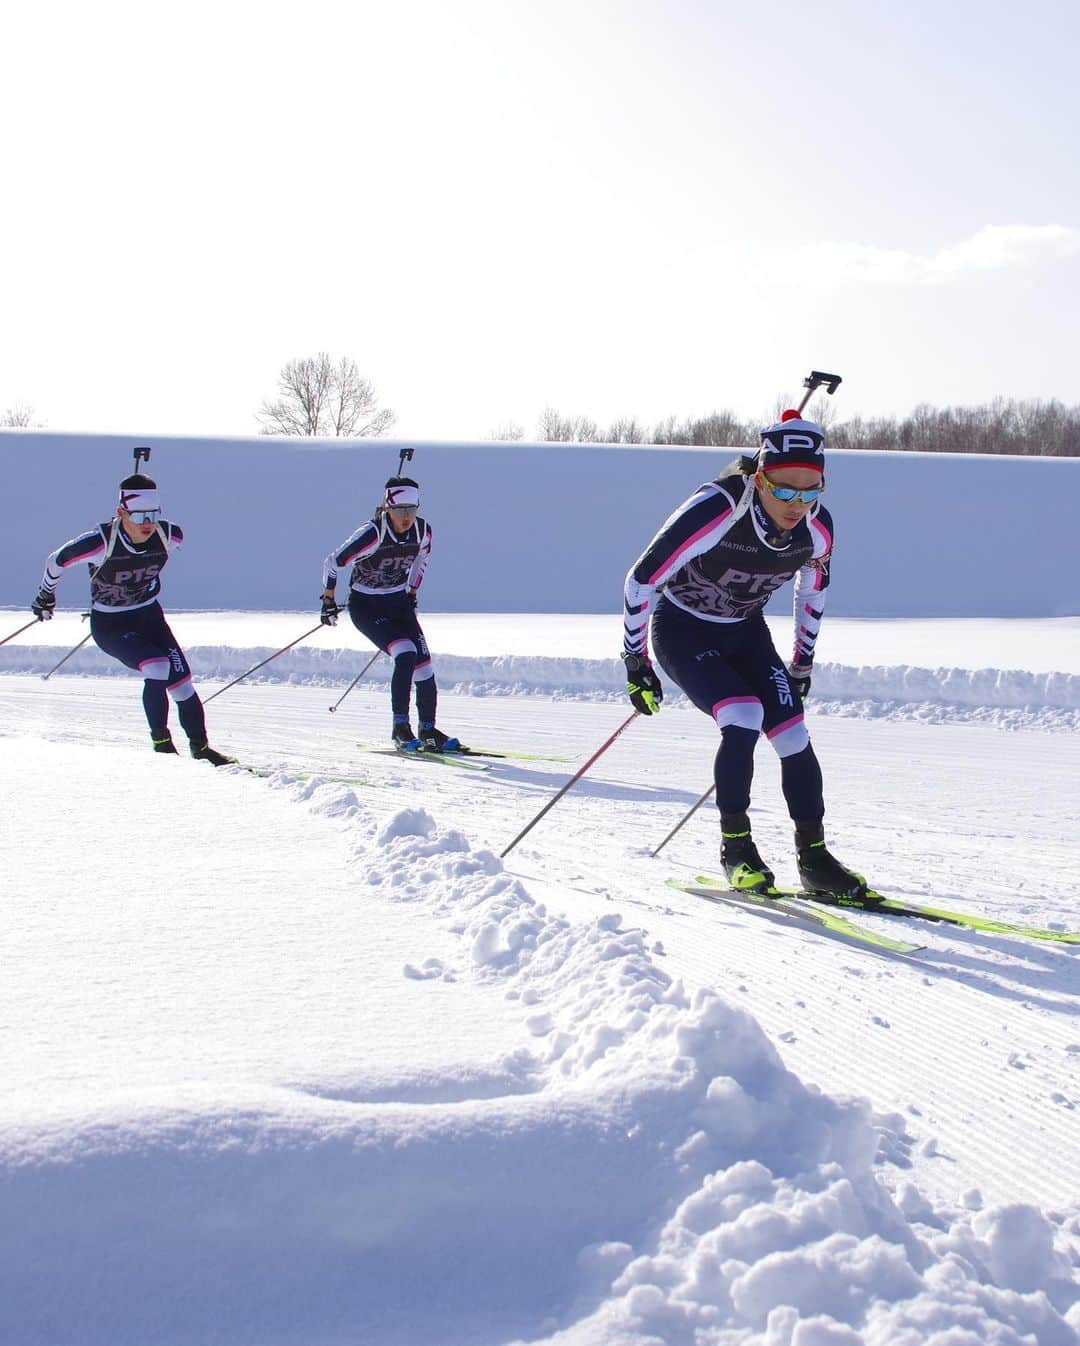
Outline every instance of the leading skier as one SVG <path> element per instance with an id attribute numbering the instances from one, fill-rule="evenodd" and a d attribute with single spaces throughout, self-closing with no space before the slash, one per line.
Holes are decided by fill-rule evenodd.
<path id="1" fill-rule="evenodd" d="M 139 472 L 120 481 L 119 500 L 114 517 L 62 545 L 48 557 L 40 588 L 30 608 L 40 621 L 52 619 L 56 604 L 56 586 L 67 568 L 87 562 L 90 573 L 90 631 L 98 648 L 144 677 L 143 703 L 155 752 L 167 754 L 177 753 L 168 727 L 169 697 L 173 699 L 193 757 L 220 766 L 236 761 L 208 745 L 203 705 L 194 686 L 188 661 L 167 623 L 158 598 L 161 588 L 160 572 L 185 538 L 179 525 L 162 518 L 159 493 L 154 479 Z"/>
<path id="2" fill-rule="evenodd" d="M 437 690 L 430 652 L 417 616 L 417 596 L 431 553 L 432 529 L 425 519 L 418 517 L 419 485 L 413 478 L 394 476 L 385 483 L 383 499 L 372 519 L 365 521 L 344 544 L 326 557 L 323 568 L 322 624 L 337 625 L 336 587 L 339 567 L 350 566 L 348 612 L 355 627 L 372 643 L 389 655 L 395 665 L 391 679 L 392 741 L 401 752 L 466 752 L 463 743 L 436 728 Z M 410 721 L 411 692 L 414 685 L 420 735 L 413 732 Z"/>
<path id="3" fill-rule="evenodd" d="M 762 432 L 759 454 L 737 460 L 717 479 L 705 483 L 670 516 L 627 575 L 624 591 L 625 620 L 624 657 L 630 701 L 643 715 L 657 712 L 664 693 L 648 650 L 650 615 L 652 647 L 660 667 L 720 729 L 721 741 L 715 759 L 716 800 L 721 815 L 723 868 L 732 887 L 767 892 L 776 880 L 754 844 L 748 813 L 755 747 L 762 732 L 780 757 L 783 795 L 795 827 L 796 859 L 801 884 L 807 891 L 859 897 L 867 890 L 863 879 L 840 863 L 825 847 L 822 773 L 804 721 L 803 702 L 809 692 L 816 640 L 822 618 L 833 543 L 833 522 L 820 500 L 825 488 L 824 436 L 820 426 L 790 409 Z M 796 575 L 794 654 L 787 666 L 776 650 L 762 612 L 772 593 Z"/>

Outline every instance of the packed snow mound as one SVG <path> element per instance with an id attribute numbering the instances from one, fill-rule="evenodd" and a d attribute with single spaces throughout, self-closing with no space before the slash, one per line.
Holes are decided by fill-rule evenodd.
<path id="1" fill-rule="evenodd" d="M 494 1013 L 521 1016 L 521 1044 L 481 1069 L 382 1077 L 374 1090 L 361 1063 L 352 1079 L 115 1090 L 101 1097 L 16 1098 L 0 1116 L 0 1161 L 6 1216 L 0 1236 L 0 1292 L 8 1341 L 30 1346 L 67 1340 L 122 1346 L 215 1339 L 235 1343 L 467 1342 L 475 1346 L 520 1340 L 653 1346 L 920 1346 L 924 1343 L 1077 1346 L 1077 1282 L 1056 1228 L 1044 1212 L 1023 1204 L 980 1212 L 935 1209 L 911 1188 L 895 1203 L 875 1175 L 880 1140 L 867 1102 L 830 1097 L 790 1073 L 756 1019 L 707 990 L 689 992 L 663 970 L 663 950 L 615 913 L 577 923 L 550 911 L 490 853 L 422 807 L 379 811 L 345 785 L 279 776 L 244 788 L 283 792 L 344 834 L 357 899 L 416 931 L 417 957 L 399 968 L 417 997 L 432 997 L 431 1033 L 443 1031 L 433 997 L 441 984 L 469 984 Z M 436 929 L 450 935 L 429 958 L 419 956 Z"/>
<path id="2" fill-rule="evenodd" d="M 907 666 L 852 666 L 823 662 L 815 666 L 810 708 L 823 713 L 879 718 L 991 723 L 1014 728 L 1080 729 L 1080 674 L 1001 669 L 931 668 Z M 625 672 L 620 660 L 531 655 L 462 656 L 435 652 L 441 688 L 479 696 L 535 694 L 565 699 L 625 700 Z M 311 684 L 346 687 L 370 656 L 353 650 L 296 647 L 252 674 L 251 682 Z M 276 652 L 265 647 L 195 646 L 186 651 L 200 682 L 232 680 Z M 53 646 L 11 645 L 0 648 L 0 673 L 42 674 L 50 669 L 61 655 Z M 133 677 L 129 671 L 89 643 L 64 664 L 64 674 Z M 365 676 L 365 685 L 388 686 L 390 661 L 379 659 Z M 684 700 L 678 689 L 668 684 L 665 693 L 672 705 Z"/>

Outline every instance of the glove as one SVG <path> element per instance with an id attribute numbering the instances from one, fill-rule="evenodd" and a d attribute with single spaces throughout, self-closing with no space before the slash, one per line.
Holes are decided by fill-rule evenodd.
<path id="1" fill-rule="evenodd" d="M 406 593 L 409 603 L 414 611 L 417 607 L 418 600 L 417 589 L 406 589 Z"/>
<path id="2" fill-rule="evenodd" d="M 56 595 L 42 588 L 38 593 L 31 605 L 31 610 L 38 619 L 43 621 L 51 620 L 54 614 L 56 603 Z"/>
<path id="3" fill-rule="evenodd" d="M 651 715 L 658 713 L 663 697 L 662 685 L 646 656 L 625 652 L 621 655 L 627 671 L 627 692 L 632 705 L 642 714 Z"/>
<path id="4" fill-rule="evenodd" d="M 324 592 L 322 596 L 322 602 L 320 618 L 321 624 L 334 627 L 337 623 L 339 609 L 336 600 L 336 596 L 332 593 Z"/>
<path id="5" fill-rule="evenodd" d="M 812 669 L 809 667 L 801 667 L 794 665 L 789 665 L 787 669 L 789 683 L 804 702 L 810 693 Z"/>

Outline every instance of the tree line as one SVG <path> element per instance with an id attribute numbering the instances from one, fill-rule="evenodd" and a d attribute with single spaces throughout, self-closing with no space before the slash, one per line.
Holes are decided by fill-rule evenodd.
<path id="1" fill-rule="evenodd" d="M 970 407 L 937 408 L 922 403 L 905 417 L 839 418 L 834 405 L 820 398 L 812 412 L 826 430 L 829 447 L 847 449 L 1055 456 L 1080 456 L 1080 406 L 1067 406 L 1059 401 L 1000 399 Z M 307 437 L 377 437 L 387 434 L 397 419 L 391 410 L 381 407 L 374 387 L 350 357 L 336 358 L 324 352 L 290 361 L 279 371 L 276 397 L 264 400 L 255 415 L 261 434 Z M 604 426 L 586 415 L 565 415 L 549 406 L 540 413 L 535 436 L 538 441 L 737 447 L 756 446 L 761 426 L 776 420 L 786 404 L 780 400 L 761 420 L 746 420 L 730 409 L 695 418 L 668 417 L 650 426 L 636 416 L 623 416 Z M 31 407 L 19 402 L 0 414 L 0 428 L 40 426 Z M 487 439 L 517 442 L 526 438 L 525 426 L 509 420 L 488 434 Z"/>
<path id="2" fill-rule="evenodd" d="M 978 406 L 937 408 L 922 403 L 905 417 L 839 418 L 830 404 L 819 404 L 811 415 L 824 426 L 829 448 L 925 452 L 1010 454 L 1036 456 L 1080 456 L 1080 406 L 1069 407 L 1058 401 L 998 399 Z M 564 416 L 549 407 L 540 415 L 537 438 L 544 441 L 743 447 L 757 445 L 761 426 L 777 419 L 784 406 L 778 403 L 771 414 L 758 421 L 747 421 L 727 409 L 696 418 L 669 417 L 649 427 L 635 417 L 623 417 L 604 427 L 586 416 Z M 493 438 L 523 439 L 525 431 L 512 423 L 493 434 Z"/>

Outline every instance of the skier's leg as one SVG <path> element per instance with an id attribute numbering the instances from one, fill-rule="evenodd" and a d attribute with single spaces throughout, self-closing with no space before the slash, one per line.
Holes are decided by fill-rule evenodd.
<path id="1" fill-rule="evenodd" d="M 391 679 L 391 693 L 392 711 L 395 722 L 408 722 L 413 678 L 417 662 L 417 650 L 414 641 L 406 637 L 399 637 L 389 641 L 385 651 L 395 663 Z"/>
<path id="2" fill-rule="evenodd" d="M 414 622 L 413 638 L 417 649 L 417 659 L 413 674 L 416 704 L 420 730 L 420 737 L 423 739 L 425 729 L 434 730 L 437 707 L 437 686 L 430 651 L 423 632 L 418 622 Z"/>
<path id="3" fill-rule="evenodd" d="M 430 751 L 452 752 L 465 750 L 459 739 L 446 734 L 436 726 L 438 692 L 430 651 L 424 634 L 418 622 L 414 622 L 413 637 L 417 645 L 418 655 L 413 677 L 419 726 L 418 733 L 423 746 Z"/>
<path id="4" fill-rule="evenodd" d="M 141 608 L 128 612 L 106 613 L 91 611 L 91 632 L 95 642 L 102 651 L 141 675 L 144 680 L 142 702 L 155 750 L 162 752 L 174 752 L 168 729 L 168 698 L 166 688 L 172 672 L 169 655 L 157 638 L 150 608 Z"/>
<path id="5" fill-rule="evenodd" d="M 780 759 L 782 787 L 790 816 L 795 823 L 797 864 L 802 885 L 809 890 L 856 896 L 865 890 L 865 880 L 841 864 L 826 848 L 823 823 L 824 811 L 822 772 L 806 728 L 801 698 L 791 684 L 762 619 L 752 642 L 747 646 L 747 674 L 753 681 L 764 707 L 764 732 Z"/>
<path id="6" fill-rule="evenodd" d="M 735 627 L 702 621 L 661 600 L 651 629 L 653 648 L 661 667 L 699 709 L 710 715 L 721 731 L 721 742 L 713 762 L 717 805 L 721 815 L 723 865 L 733 885 L 745 887 L 763 887 L 773 884 L 773 874 L 763 862 L 753 841 L 748 813 L 753 772 L 753 755 L 763 723 L 763 709 L 760 699 L 732 662 L 732 652 L 738 648 L 740 634 Z"/>
<path id="7" fill-rule="evenodd" d="M 391 705 L 394 725 L 392 737 L 400 743 L 417 742 L 408 726 L 413 677 L 419 655 L 414 630 L 416 624 L 411 609 L 406 610 L 405 601 L 399 594 L 385 599 L 352 591 L 349 597 L 349 613 L 354 625 L 367 639 L 388 654 L 394 665 L 391 677 Z"/>
<path id="8" fill-rule="evenodd" d="M 742 624 L 740 648 L 735 658 L 736 666 L 757 697 L 762 710 L 762 730 L 780 760 L 783 792 L 791 818 L 820 819 L 824 814 L 822 774 L 807 731 L 801 699 L 789 680 L 784 664 L 776 650 L 764 619 L 759 616 Z"/>

